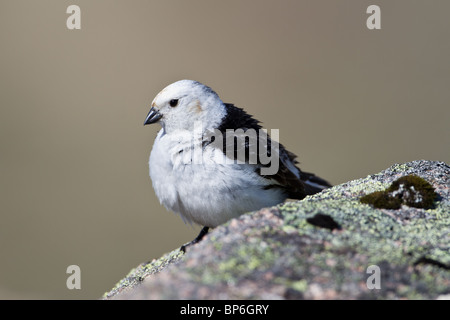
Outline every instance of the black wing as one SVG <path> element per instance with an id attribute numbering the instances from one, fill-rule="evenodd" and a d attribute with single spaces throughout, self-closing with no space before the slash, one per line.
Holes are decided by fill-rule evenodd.
<path id="1" fill-rule="evenodd" d="M 249 144 L 255 143 L 247 139 L 224 139 L 223 144 L 223 150 L 226 155 L 227 147 L 233 147 L 233 151 L 234 159 L 244 160 L 247 164 L 252 155 L 257 159 L 256 172 L 267 179 L 267 185 L 263 187 L 265 189 L 278 188 L 283 190 L 287 197 L 294 199 L 303 199 L 306 195 L 317 193 L 323 189 L 331 186 L 328 182 L 310 173 L 303 173 L 296 165 L 296 155 L 286 150 L 283 145 L 279 144 L 275 150 L 278 154 L 279 160 L 279 168 L 275 175 L 261 175 L 261 169 L 270 165 L 264 165 L 261 160 L 260 156 L 262 152 L 266 152 L 268 157 L 271 157 L 271 145 L 273 143 L 268 135 L 260 136 L 259 128 L 261 130 L 260 122 L 247 113 L 242 109 L 237 107 L 232 104 L 225 104 L 227 111 L 226 115 L 218 129 L 222 134 L 223 137 L 227 137 L 227 129 L 237 130 L 242 129 L 245 133 L 250 129 L 255 130 L 258 140 L 266 138 L 266 142 L 264 150 L 260 150 L 260 146 L 259 142 L 254 148 L 249 148 Z M 244 151 L 245 159 L 239 159 L 240 151 Z M 256 155 L 252 154 L 256 151 Z"/>

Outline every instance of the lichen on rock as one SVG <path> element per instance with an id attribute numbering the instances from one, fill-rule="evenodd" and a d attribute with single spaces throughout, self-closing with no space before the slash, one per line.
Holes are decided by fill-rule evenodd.
<path id="1" fill-rule="evenodd" d="M 128 299 L 404 299 L 435 299 L 448 296 L 450 292 L 450 190 L 450 168 L 446 163 L 420 160 L 402 164 L 397 164 L 377 174 L 342 184 L 296 202 L 287 202 L 274 207 L 246 214 L 212 230 L 200 243 L 193 246 L 184 254 L 177 249 L 161 258 L 137 267 L 103 298 Z M 385 192 L 398 178 L 414 175 L 428 181 L 438 196 L 438 200 L 428 209 L 402 205 L 398 210 L 378 209 L 360 202 L 360 197 L 373 192 Z M 381 273 L 381 289 L 369 289 L 366 282 L 369 276 L 367 269 L 373 265 L 378 266 Z M 406 182 L 403 188 L 408 189 Z"/>

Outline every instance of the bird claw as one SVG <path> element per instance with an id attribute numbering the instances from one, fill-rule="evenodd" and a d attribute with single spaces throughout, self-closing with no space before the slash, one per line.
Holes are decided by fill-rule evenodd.
<path id="1" fill-rule="evenodd" d="M 201 241 L 208 232 L 209 231 L 209 227 L 203 227 L 197 237 L 191 241 L 181 246 L 179 250 L 183 252 L 184 253 L 186 253 L 186 248 L 197 243 Z"/>

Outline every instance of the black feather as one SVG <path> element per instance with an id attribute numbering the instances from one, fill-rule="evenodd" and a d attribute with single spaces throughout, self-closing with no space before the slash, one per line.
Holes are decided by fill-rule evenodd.
<path id="1" fill-rule="evenodd" d="M 261 174 L 261 168 L 270 166 L 262 164 L 260 160 L 260 152 L 266 152 L 267 156 L 270 157 L 271 147 L 272 142 L 269 136 L 267 136 L 266 146 L 265 150 L 259 150 L 260 145 L 258 143 L 256 148 L 249 148 L 250 141 L 246 138 L 244 141 L 233 138 L 227 137 L 227 129 L 235 130 L 242 129 L 245 133 L 250 129 L 256 130 L 257 139 L 260 139 L 259 129 L 262 128 L 259 121 L 255 119 L 242 109 L 227 103 L 225 105 L 227 113 L 218 129 L 224 138 L 222 149 L 225 155 L 227 149 L 233 147 L 233 151 L 234 159 L 238 159 L 239 153 L 238 151 L 245 147 L 245 159 L 239 159 L 249 164 L 250 152 L 256 150 L 257 163 L 258 167 L 255 171 L 262 176 L 274 182 L 263 187 L 266 190 L 276 188 L 283 190 L 287 197 L 294 199 L 303 199 L 306 195 L 317 193 L 323 189 L 316 188 L 304 183 L 302 180 L 309 180 L 315 183 L 324 185 L 324 188 L 331 186 L 328 182 L 309 173 L 302 173 L 299 168 L 295 167 L 301 178 L 299 179 L 296 174 L 288 168 L 288 163 L 296 164 L 296 155 L 286 150 L 283 145 L 278 144 L 278 149 L 274 150 L 278 153 L 279 159 L 279 170 L 275 175 L 265 176 Z M 213 140 L 205 144 L 206 145 L 215 141 Z"/>

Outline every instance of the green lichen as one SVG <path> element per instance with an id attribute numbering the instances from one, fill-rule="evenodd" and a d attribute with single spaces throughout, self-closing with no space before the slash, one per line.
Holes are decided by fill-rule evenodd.
<path id="1" fill-rule="evenodd" d="M 308 284 L 306 280 L 302 279 L 304 280 L 300 280 L 292 282 L 290 285 L 291 288 L 300 292 L 304 292 L 308 288 Z"/>
<path id="2" fill-rule="evenodd" d="M 438 196 L 434 189 L 426 180 L 414 175 L 408 175 L 395 180 L 390 187 L 383 191 L 377 191 L 364 196 L 359 200 L 363 203 L 372 205 L 376 208 L 391 209 L 399 209 L 402 204 L 412 207 L 421 208 L 432 208 Z"/>
<path id="3" fill-rule="evenodd" d="M 183 258 L 184 254 L 181 250 L 177 249 L 166 254 L 159 259 L 155 259 L 149 262 L 140 265 L 133 269 L 121 280 L 116 284 L 110 292 L 106 292 L 103 296 L 103 298 L 107 298 L 127 289 L 132 288 L 141 283 L 144 279 L 150 275 L 155 274 L 161 271 L 169 265 L 175 263 L 179 261 Z"/>
<path id="4" fill-rule="evenodd" d="M 410 167 L 410 163 L 405 163 L 401 164 L 395 164 L 389 169 L 394 173 L 402 173 L 407 171 Z"/>

